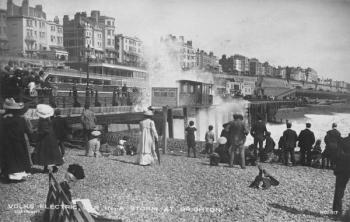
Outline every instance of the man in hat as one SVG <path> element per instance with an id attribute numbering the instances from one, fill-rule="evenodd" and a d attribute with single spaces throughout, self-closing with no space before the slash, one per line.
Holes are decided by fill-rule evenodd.
<path id="1" fill-rule="evenodd" d="M 283 133 L 284 149 L 284 153 L 285 163 L 286 167 L 288 165 L 289 153 L 291 156 L 291 161 L 294 166 L 295 164 L 295 157 L 294 150 L 296 146 L 296 143 L 298 139 L 297 133 L 293 130 L 291 129 L 292 125 L 290 122 L 287 122 L 286 124 L 287 128 Z"/>
<path id="2" fill-rule="evenodd" d="M 342 205 L 342 201 L 346 187 L 347 184 L 350 179 L 350 133 L 348 136 L 341 140 L 338 144 L 338 150 L 335 155 L 334 153 L 334 158 L 335 164 L 334 173 L 336 177 L 335 188 L 333 204 L 333 210 L 337 217 L 341 216 L 343 212 Z"/>
<path id="3" fill-rule="evenodd" d="M 299 144 L 298 144 L 300 148 L 301 159 L 300 161 L 302 165 L 305 165 L 310 166 L 311 164 L 311 153 L 312 147 L 315 142 L 315 138 L 314 133 L 310 130 L 311 126 L 311 123 L 306 123 L 306 129 L 302 130 L 299 135 L 298 138 Z"/>
<path id="4" fill-rule="evenodd" d="M 266 136 L 267 130 L 265 122 L 263 122 L 261 117 L 262 116 L 258 115 L 258 120 L 253 126 L 251 129 L 251 134 L 254 139 L 255 151 L 255 155 L 260 157 L 260 161 L 262 161 L 263 145 L 263 141 L 265 140 Z M 258 151 L 259 149 L 259 153 L 258 155 Z"/>
<path id="5" fill-rule="evenodd" d="M 341 140 L 341 135 L 339 131 L 337 129 L 337 124 L 335 123 L 332 124 L 332 129 L 328 131 L 327 131 L 324 141 L 326 145 L 326 147 L 323 153 L 323 159 L 327 158 L 328 159 L 330 160 L 331 166 L 333 169 L 334 167 L 334 155 L 337 153 L 338 145 Z M 324 159 L 322 162 L 322 167 L 324 167 Z"/>
<path id="6" fill-rule="evenodd" d="M 231 143 L 230 150 L 230 162 L 228 166 L 233 167 L 234 158 L 235 154 L 236 153 L 240 155 L 240 164 L 242 169 L 245 169 L 245 157 L 244 144 L 246 140 L 246 137 L 249 132 L 248 128 L 246 124 L 243 120 L 243 115 L 239 114 L 234 114 L 233 116 L 234 120 L 230 122 L 230 145 Z"/>

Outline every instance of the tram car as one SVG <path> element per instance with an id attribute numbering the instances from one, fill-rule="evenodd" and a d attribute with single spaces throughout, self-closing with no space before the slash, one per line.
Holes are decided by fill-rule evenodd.
<path id="1" fill-rule="evenodd" d="M 186 80 L 180 80 L 176 83 L 177 87 L 152 87 L 152 106 L 158 107 L 165 106 L 173 107 L 188 106 L 209 106 L 213 104 L 213 99 L 212 90 L 213 84 L 210 84 L 196 81 Z"/>

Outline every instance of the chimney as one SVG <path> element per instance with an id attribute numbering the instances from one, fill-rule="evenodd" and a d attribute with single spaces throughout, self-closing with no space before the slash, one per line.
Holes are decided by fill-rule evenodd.
<path id="1" fill-rule="evenodd" d="M 13 14 L 13 4 L 12 0 L 8 0 L 7 3 L 7 16 L 12 16 Z"/>
<path id="2" fill-rule="evenodd" d="M 96 10 L 92 10 L 94 11 L 91 11 L 91 17 L 95 23 L 99 23 L 98 22 L 100 15 L 100 11 Z"/>
<path id="3" fill-rule="evenodd" d="M 22 11 L 22 15 L 24 16 L 28 16 L 29 14 L 29 5 L 28 0 L 23 0 L 22 5 L 22 9 L 21 7 Z"/>

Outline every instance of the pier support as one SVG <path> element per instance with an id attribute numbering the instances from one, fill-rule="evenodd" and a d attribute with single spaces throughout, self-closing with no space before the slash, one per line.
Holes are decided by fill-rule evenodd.
<path id="1" fill-rule="evenodd" d="M 166 136 L 167 128 L 167 121 L 168 111 L 168 107 L 164 106 L 162 112 L 163 110 L 163 133 L 162 131 L 163 137 L 162 135 L 163 142 L 162 140 L 163 144 L 163 154 L 165 154 L 167 147 L 167 134 Z"/>
<path id="2" fill-rule="evenodd" d="M 188 125 L 188 111 L 187 107 L 183 107 L 183 111 L 184 125 L 184 138 L 186 141 L 186 128 Z"/>
<path id="3" fill-rule="evenodd" d="M 196 139 L 199 140 L 200 140 L 201 134 L 200 135 L 201 129 L 201 125 L 200 110 L 199 108 L 195 108 L 195 116 L 196 120 L 195 123 L 197 131 L 196 132 Z"/>
<path id="4" fill-rule="evenodd" d="M 167 122 L 168 120 L 168 126 L 169 138 L 174 138 L 173 119 L 173 114 L 172 109 L 168 109 L 168 117 Z"/>

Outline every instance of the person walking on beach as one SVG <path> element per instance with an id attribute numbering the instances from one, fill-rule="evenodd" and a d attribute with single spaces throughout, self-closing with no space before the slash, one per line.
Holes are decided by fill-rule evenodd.
<path id="1" fill-rule="evenodd" d="M 296 146 L 296 143 L 298 139 L 297 133 L 293 130 L 291 129 L 292 125 L 290 122 L 287 122 L 286 127 L 287 125 L 287 129 L 284 131 L 283 136 L 284 146 L 285 144 L 284 151 L 284 156 L 285 162 L 283 163 L 287 166 L 288 165 L 289 155 L 290 153 L 292 165 L 295 165 L 295 157 L 294 150 Z"/>
<path id="2" fill-rule="evenodd" d="M 245 153 L 244 146 L 246 139 L 247 134 L 248 135 L 249 131 L 247 126 L 243 120 L 243 115 L 239 114 L 234 114 L 233 116 L 234 120 L 230 122 L 230 138 L 229 138 L 231 146 L 229 151 L 230 155 L 230 159 L 229 166 L 233 167 L 234 158 L 235 154 L 236 153 L 240 155 L 240 164 L 242 169 L 245 169 Z"/>
<path id="3" fill-rule="evenodd" d="M 49 167 L 52 167 L 52 170 L 54 173 L 58 171 L 57 165 L 62 165 L 63 161 L 61 151 L 58 146 L 57 138 L 54 132 L 52 122 L 50 118 L 53 116 L 54 112 L 53 108 L 51 106 L 44 104 L 38 104 L 36 111 L 39 117 L 38 128 L 38 139 L 35 152 L 36 156 L 37 164 L 43 166 L 44 166 L 44 173 L 49 172 Z"/>
<path id="4" fill-rule="evenodd" d="M 88 141 L 92 131 L 95 129 L 97 120 L 93 111 L 90 110 L 90 108 L 89 104 L 85 104 L 84 110 L 81 116 L 81 122 L 83 127 L 83 131 L 85 143 L 85 148 L 87 153 L 88 151 Z"/>
<path id="5" fill-rule="evenodd" d="M 262 116 L 258 115 L 258 122 L 255 123 L 251 129 L 251 134 L 254 139 L 254 144 L 255 148 L 254 155 L 257 155 L 255 156 L 260 157 L 260 161 L 262 161 L 263 145 L 263 141 L 265 140 L 267 132 L 267 130 L 265 122 L 263 122 L 261 117 Z"/>
<path id="6" fill-rule="evenodd" d="M 311 124 L 310 123 L 306 123 L 306 129 L 302 130 L 299 135 L 298 138 L 299 144 L 298 144 L 300 148 L 301 159 L 300 161 L 303 166 L 307 165 L 308 166 L 312 165 L 311 164 L 311 153 L 312 147 L 315 142 L 315 138 L 314 133 L 310 130 L 311 126 Z"/>
<path id="7" fill-rule="evenodd" d="M 330 162 L 331 168 L 334 168 L 334 155 L 336 154 L 338 147 L 338 145 L 341 139 L 341 135 L 339 131 L 337 129 L 337 125 L 338 124 L 334 123 L 332 125 L 332 130 L 327 131 L 324 141 L 326 145 L 326 147 L 322 155 L 322 168 L 324 168 L 326 159 L 327 159 L 327 162 Z"/>
<path id="8" fill-rule="evenodd" d="M 215 138 L 215 135 L 213 130 L 213 126 L 211 125 L 209 125 L 208 130 L 205 135 L 205 143 L 206 141 L 205 148 L 205 153 L 208 154 L 212 154 L 213 152 L 213 146 Z"/>
<path id="9" fill-rule="evenodd" d="M 344 196 L 344 192 L 347 184 L 350 179 L 350 133 L 348 136 L 343 139 L 339 143 L 340 146 L 339 149 L 334 155 L 335 166 L 334 173 L 336 177 L 335 188 L 333 204 L 333 210 L 337 217 L 341 216 L 343 212 L 342 205 L 342 200 Z"/>
<path id="10" fill-rule="evenodd" d="M 64 142 L 67 141 L 68 137 L 69 132 L 70 134 L 71 128 L 68 123 L 66 118 L 61 117 L 61 111 L 60 109 L 56 109 L 54 113 L 54 117 L 52 121 L 54 131 L 62 154 L 63 157 L 65 153 L 65 151 Z"/>
<path id="11" fill-rule="evenodd" d="M 137 163 L 144 166 L 153 164 L 156 159 L 157 161 L 157 155 L 155 149 L 155 144 L 157 140 L 158 142 L 158 136 L 154 121 L 150 119 L 153 115 L 153 111 L 148 110 L 143 113 L 145 114 L 144 115 L 145 119 L 140 122 L 140 132 L 141 130 L 140 138 L 138 146 L 137 155 Z"/>
<path id="12" fill-rule="evenodd" d="M 196 158 L 196 148 L 195 135 L 195 131 L 197 131 L 196 127 L 194 126 L 194 122 L 190 120 L 189 125 L 185 130 L 186 132 L 186 140 L 188 148 L 188 157 L 190 157 L 190 153 L 191 149 L 193 150 L 194 158 Z"/>

